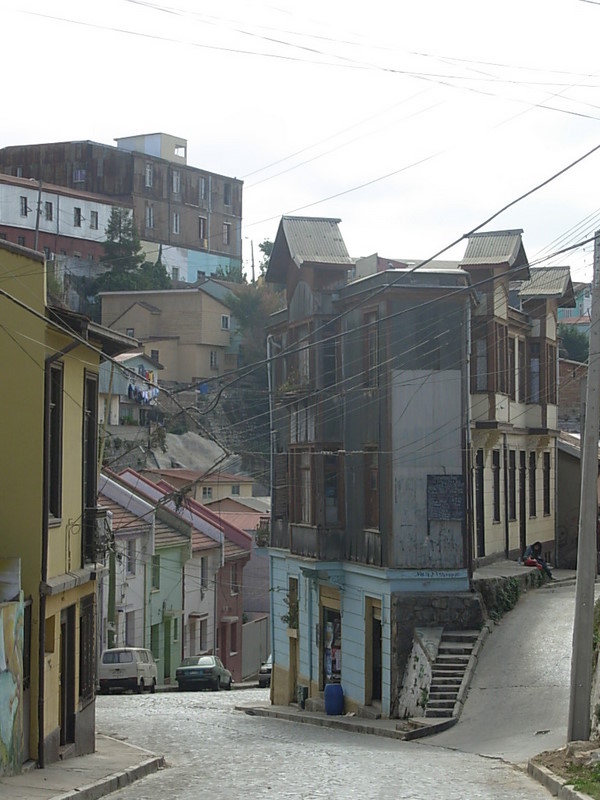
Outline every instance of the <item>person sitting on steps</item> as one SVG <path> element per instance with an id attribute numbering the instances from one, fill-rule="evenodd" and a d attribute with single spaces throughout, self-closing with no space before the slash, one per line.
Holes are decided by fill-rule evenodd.
<path id="1" fill-rule="evenodd" d="M 523 562 L 525 566 L 535 566 L 539 569 L 544 571 L 547 576 L 550 580 L 554 580 L 552 573 L 546 562 L 542 556 L 542 545 L 540 541 L 536 541 L 531 545 L 527 546 L 523 556 Z"/>

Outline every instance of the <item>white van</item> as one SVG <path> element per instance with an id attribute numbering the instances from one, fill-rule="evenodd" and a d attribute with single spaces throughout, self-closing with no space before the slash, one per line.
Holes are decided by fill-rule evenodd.
<path id="1" fill-rule="evenodd" d="M 128 647 L 105 649 L 101 655 L 98 678 L 101 694 L 108 694 L 111 688 L 131 689 L 139 693 L 148 690 L 154 694 L 157 682 L 157 667 L 151 651 L 142 648 Z"/>

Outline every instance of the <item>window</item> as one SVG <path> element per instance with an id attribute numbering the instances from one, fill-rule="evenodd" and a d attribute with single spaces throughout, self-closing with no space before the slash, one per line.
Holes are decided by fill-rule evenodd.
<path id="1" fill-rule="evenodd" d="M 228 315 L 221 315 L 221 329 L 224 330 L 229 330 L 230 328 L 230 316 Z"/>
<path id="2" fill-rule="evenodd" d="M 45 219 L 49 222 L 53 220 L 53 203 L 48 201 L 44 202 L 44 213 Z"/>
<path id="3" fill-rule="evenodd" d="M 98 227 L 99 219 L 98 215 L 98 211 L 91 210 L 90 215 L 90 228 L 97 231 Z"/>
<path id="4" fill-rule="evenodd" d="M 231 241 L 231 223 L 223 223 L 223 245 L 230 245 Z"/>
<path id="5" fill-rule="evenodd" d="M 179 170 L 173 170 L 172 175 L 172 190 L 174 194 L 179 194 L 181 187 L 181 174 Z"/>
<path id="6" fill-rule="evenodd" d="M 365 515 L 365 528 L 375 529 L 379 529 L 379 486 L 378 463 L 378 451 L 373 448 L 366 448 L 363 458 L 364 460 L 364 493 Z"/>
<path id="7" fill-rule="evenodd" d="M 232 194 L 232 190 L 231 183 L 227 182 L 224 185 L 224 206 L 231 206 Z"/>
<path id="8" fill-rule="evenodd" d="M 508 330 L 506 326 L 499 323 L 495 323 L 495 352 L 496 362 L 495 391 L 504 394 L 508 394 Z"/>
<path id="9" fill-rule="evenodd" d="M 180 214 L 177 212 L 173 212 L 172 223 L 172 231 L 175 235 L 180 233 Z"/>
<path id="10" fill-rule="evenodd" d="M 18 236 L 17 237 L 17 244 L 21 246 L 25 246 L 25 237 L 21 235 L 20 235 Z"/>
<path id="11" fill-rule="evenodd" d="M 74 207 L 74 212 L 73 221 L 74 227 L 81 227 L 82 219 L 81 208 L 77 207 Z"/>
<path id="12" fill-rule="evenodd" d="M 528 342 L 528 378 L 529 390 L 528 403 L 540 403 L 540 342 Z"/>
<path id="13" fill-rule="evenodd" d="M 364 350 L 363 381 L 365 387 L 373 387 L 377 386 L 378 380 L 378 324 L 376 312 L 371 312 L 364 315 L 363 321 L 365 326 L 364 341 Z"/>
<path id="14" fill-rule="evenodd" d="M 173 642 L 177 642 L 179 639 L 179 618 L 174 616 L 173 621 Z"/>
<path id="15" fill-rule="evenodd" d="M 23 177 L 23 170 L 22 166 L 18 166 L 16 167 L 15 168 L 15 176 L 18 177 Z"/>
<path id="16" fill-rule="evenodd" d="M 152 590 L 156 590 L 160 589 L 160 555 L 156 554 L 152 556 L 151 575 L 151 586 Z"/>
<path id="17" fill-rule="evenodd" d="M 206 202 L 208 191 L 208 181 L 205 176 L 201 176 L 199 180 L 199 199 L 200 203 Z"/>
<path id="18" fill-rule="evenodd" d="M 27 217 L 29 210 L 26 196 L 20 196 L 20 216 L 25 217 Z"/>
<path id="19" fill-rule="evenodd" d="M 98 424 L 98 374 L 86 371 L 84 381 L 83 404 L 83 433 L 82 450 L 83 500 L 86 511 L 84 532 L 82 565 L 86 562 L 92 562 L 96 561 L 95 530 L 96 521 L 95 514 L 97 483 L 97 446 Z"/>
<path id="20" fill-rule="evenodd" d="M 179 279 L 179 268 L 177 267 L 172 267 L 171 270 L 171 277 L 173 281 L 178 281 Z"/>
<path id="21" fill-rule="evenodd" d="M 46 259 L 46 260 L 50 260 L 52 255 L 51 251 L 49 247 L 45 246 L 44 249 L 44 255 Z"/>
<path id="22" fill-rule="evenodd" d="M 536 453 L 532 451 L 529 455 L 529 517 L 535 517 L 537 512 L 536 501 Z"/>
<path id="23" fill-rule="evenodd" d="M 153 185 L 153 166 L 151 163 L 147 162 L 145 166 L 145 187 L 150 189 Z"/>
<path id="24" fill-rule="evenodd" d="M 157 350 L 152 349 L 150 355 L 151 359 L 156 362 L 159 362 L 159 351 Z"/>
<path id="25" fill-rule="evenodd" d="M 492 470 L 493 492 L 493 518 L 494 522 L 499 522 L 501 517 L 500 516 L 500 451 L 496 449 L 492 451 Z"/>
<path id="26" fill-rule="evenodd" d="M 487 347 L 487 340 L 483 337 L 473 339 L 473 346 L 473 388 L 475 392 L 488 392 L 488 370 Z"/>
<path id="27" fill-rule="evenodd" d="M 211 369 L 218 369 L 218 355 L 217 351 L 211 349 L 210 354 L 210 365 Z"/>
<path id="28" fill-rule="evenodd" d="M 240 590 L 238 572 L 238 567 L 237 563 L 232 563 L 230 569 L 230 591 L 232 595 L 238 595 Z"/>
<path id="29" fill-rule="evenodd" d="M 127 574 L 132 576 L 136 574 L 136 539 L 134 538 L 127 541 Z"/>
<path id="30" fill-rule="evenodd" d="M 48 494 L 49 512 L 51 516 L 59 519 L 61 512 L 62 478 L 62 442 L 63 420 L 63 368 L 61 362 L 50 366 L 49 385 L 49 394 L 47 401 L 49 408 L 48 476 L 49 480 Z"/>
<path id="31" fill-rule="evenodd" d="M 134 337 L 134 328 L 126 328 L 126 335 L 132 337 Z"/>
<path id="32" fill-rule="evenodd" d="M 337 525 L 341 523 L 343 519 L 342 484 L 342 476 L 341 457 L 337 455 L 325 455 L 323 458 L 324 482 L 325 522 L 326 525 Z"/>
<path id="33" fill-rule="evenodd" d="M 79 662 L 79 697 L 82 702 L 88 702 L 94 700 L 95 680 L 95 627 L 94 623 L 95 615 L 95 600 L 94 593 L 81 598 L 80 605 L 79 633 L 80 637 Z"/>
<path id="34" fill-rule="evenodd" d="M 510 520 L 516 520 L 516 450 L 509 450 L 509 457 L 508 482 L 508 514 Z"/>
<path id="35" fill-rule="evenodd" d="M 202 498 L 203 500 L 208 499 L 212 499 L 213 495 L 213 487 L 207 486 L 203 487 L 202 488 Z"/>
<path id="36" fill-rule="evenodd" d="M 295 479 L 293 513 L 294 517 L 293 521 L 299 523 L 312 524 L 313 520 L 312 489 L 312 484 L 311 480 L 312 474 L 312 451 L 304 450 L 295 451 L 294 457 Z"/>
<path id="37" fill-rule="evenodd" d="M 203 594 L 208 588 L 208 559 L 203 556 L 200 560 L 200 589 Z"/>
<path id="38" fill-rule="evenodd" d="M 86 179 L 86 170 L 81 168 L 73 168 L 73 183 L 84 183 Z"/>
<path id="39" fill-rule="evenodd" d="M 512 400 L 516 400 L 516 341 L 514 337 L 510 337 L 508 341 L 508 368 L 507 391 Z"/>
<path id="40" fill-rule="evenodd" d="M 547 451 L 543 453 L 543 512 L 547 517 L 551 512 L 551 453 Z"/>
<path id="41" fill-rule="evenodd" d="M 147 204 L 145 208 L 145 227 L 149 229 L 154 229 L 154 208 L 152 204 Z"/>
<path id="42" fill-rule="evenodd" d="M 518 401 L 524 403 L 527 401 L 527 376 L 525 350 L 525 340 L 518 340 L 517 344 L 518 354 Z"/>
<path id="43" fill-rule="evenodd" d="M 552 404 L 556 404 L 557 400 L 557 379 L 556 374 L 557 370 L 556 357 L 556 346 L 548 343 L 545 346 L 545 352 L 546 356 L 545 360 L 546 376 L 546 381 L 545 402 Z"/>
<path id="44" fill-rule="evenodd" d="M 240 494 L 240 484 L 233 484 L 231 487 L 231 495 L 234 496 L 239 496 Z"/>
<path id="45" fill-rule="evenodd" d="M 207 239 L 207 218 L 199 216 L 198 219 L 198 236 L 203 244 Z"/>
<path id="46" fill-rule="evenodd" d="M 230 655 L 236 655 L 237 651 L 238 626 L 236 622 L 232 622 L 230 628 Z"/>

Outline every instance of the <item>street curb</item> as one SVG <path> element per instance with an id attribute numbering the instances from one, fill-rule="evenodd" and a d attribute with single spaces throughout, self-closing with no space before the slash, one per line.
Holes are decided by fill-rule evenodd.
<path id="1" fill-rule="evenodd" d="M 547 768 L 529 761 L 527 765 L 527 774 L 540 783 L 555 797 L 557 797 L 561 800 L 591 800 L 590 796 L 577 791 L 570 786 L 567 786 L 564 779 L 558 777 Z"/>
<path id="2" fill-rule="evenodd" d="M 125 787 L 140 779 L 163 768 L 165 764 L 163 756 L 153 756 L 135 766 L 108 776 L 95 782 L 53 797 L 51 800 L 95 800 Z"/>
<path id="3" fill-rule="evenodd" d="M 330 728 L 334 728 L 350 732 L 374 735 L 401 740 L 405 737 L 406 731 L 383 728 L 361 722 L 361 724 L 354 723 L 353 718 L 331 716 L 311 717 L 295 712 L 275 711 L 267 708 L 235 706 L 235 710 L 243 712 L 250 716 L 256 716 L 269 717 L 294 722 Z"/>
<path id="4" fill-rule="evenodd" d="M 405 741 L 411 741 L 440 733 L 447 730 L 452 727 L 458 722 L 458 718 L 454 716 L 446 719 L 438 723 L 426 724 L 421 727 L 417 727 L 411 730 L 403 731 L 399 731 L 401 734 L 400 738 Z"/>

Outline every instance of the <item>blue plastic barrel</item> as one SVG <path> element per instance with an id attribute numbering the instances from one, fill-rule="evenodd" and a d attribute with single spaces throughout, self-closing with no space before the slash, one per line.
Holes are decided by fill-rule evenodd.
<path id="1" fill-rule="evenodd" d="M 325 684 L 324 697 L 326 715 L 339 715 L 343 714 L 344 702 L 343 690 L 341 684 L 337 683 Z"/>

